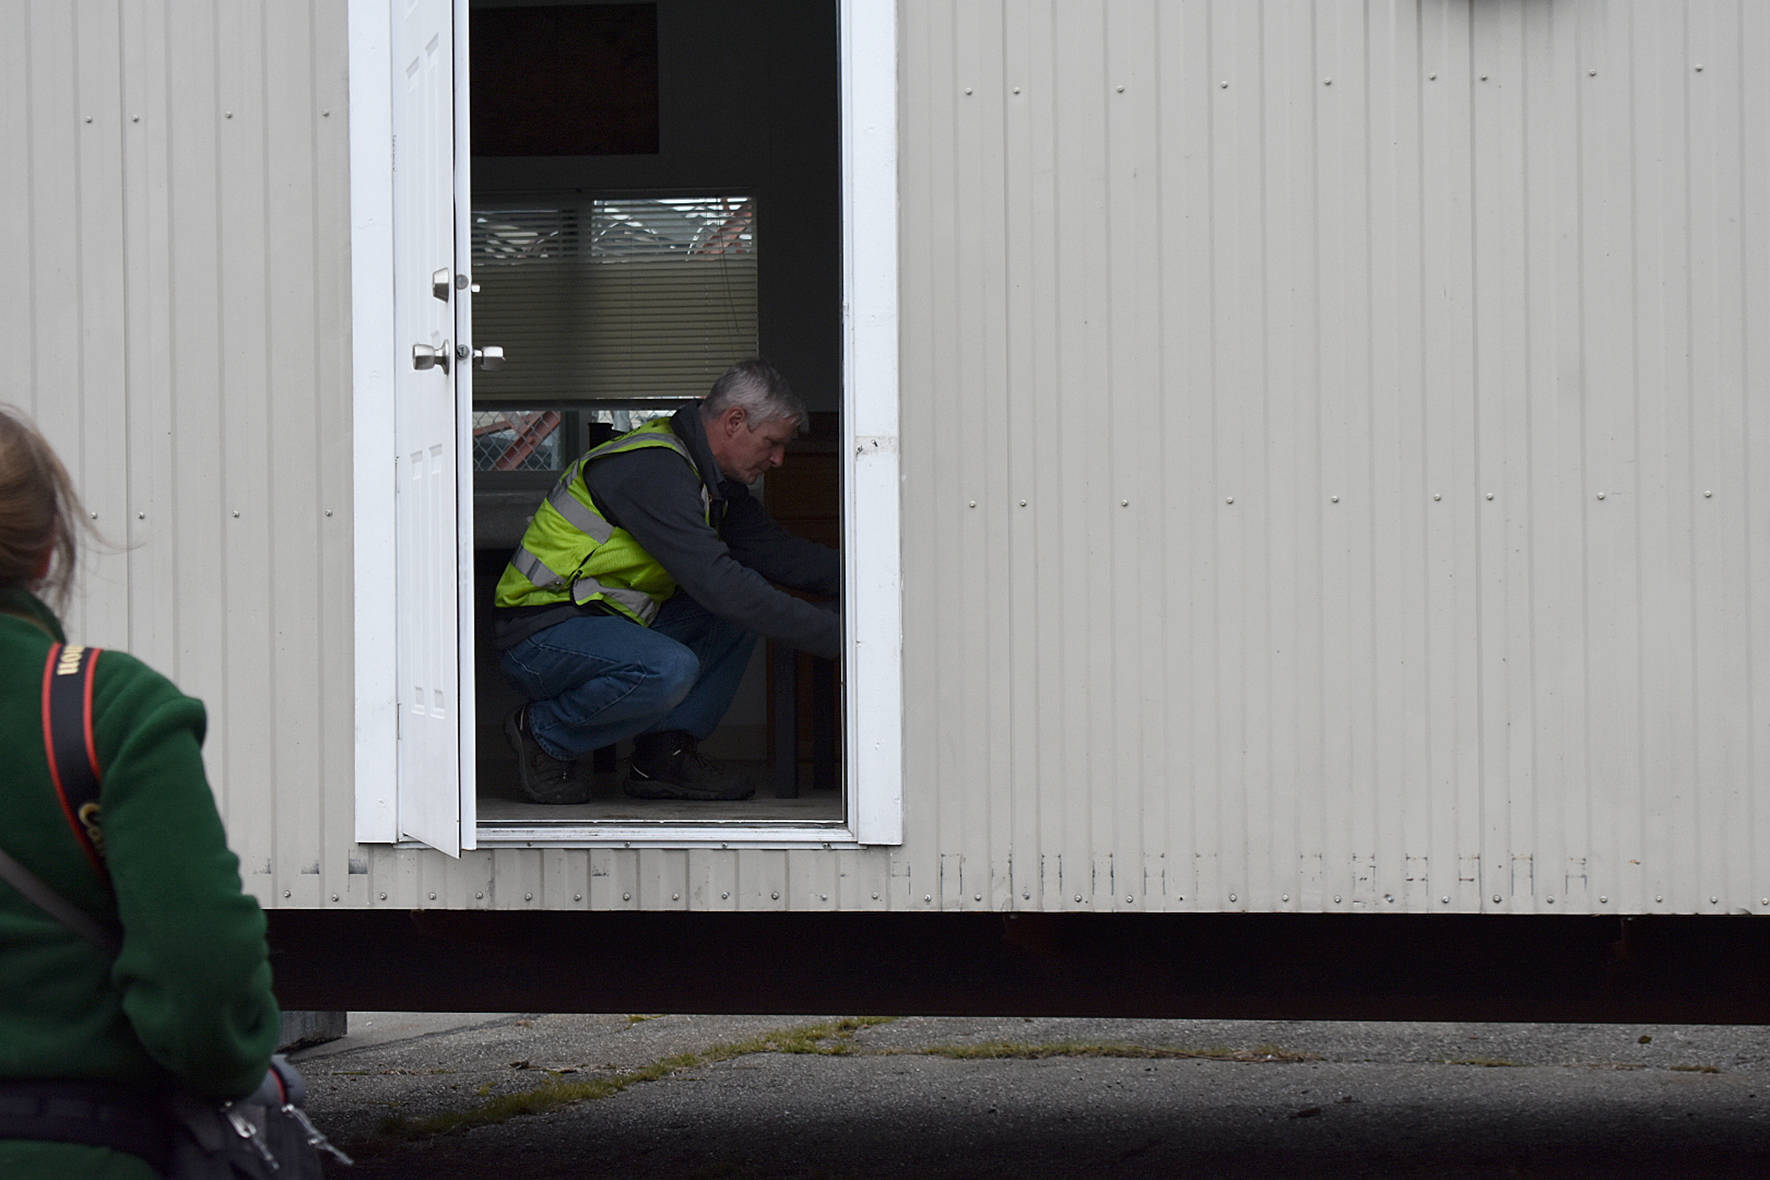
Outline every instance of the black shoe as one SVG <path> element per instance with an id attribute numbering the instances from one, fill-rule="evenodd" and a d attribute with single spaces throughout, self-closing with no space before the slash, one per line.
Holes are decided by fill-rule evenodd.
<path id="1" fill-rule="evenodd" d="M 519 789 L 524 798 L 531 802 L 542 804 L 580 804 L 590 801 L 590 786 L 576 777 L 574 762 L 552 757 L 542 749 L 529 730 L 526 704 L 512 712 L 506 719 L 503 727 L 506 738 L 517 757 Z"/>
<path id="2" fill-rule="evenodd" d="M 715 800 L 737 800 L 751 797 L 755 788 L 743 775 L 721 762 L 701 754 L 693 736 L 682 730 L 638 735 L 634 756 L 622 787 L 628 796 L 642 799 Z"/>

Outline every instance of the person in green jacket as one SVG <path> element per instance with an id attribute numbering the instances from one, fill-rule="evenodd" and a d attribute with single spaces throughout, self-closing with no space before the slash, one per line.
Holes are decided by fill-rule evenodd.
<path id="1" fill-rule="evenodd" d="M 46 1141 L 31 1134 L 33 1099 L 49 1088 L 74 1086 L 83 1125 L 100 1123 L 108 1111 L 157 1115 L 159 1098 L 175 1089 L 218 1100 L 245 1096 L 263 1080 L 279 1035 L 279 1011 L 271 989 L 263 912 L 243 888 L 200 758 L 205 709 L 162 676 L 125 652 L 103 649 L 94 667 L 93 712 L 107 885 L 73 835 L 52 780 L 42 735 L 44 665 L 52 644 L 66 641 L 56 611 L 68 598 L 83 515 L 67 472 L 39 432 L 20 415 L 0 405 L 0 746 L 6 761 L 0 776 L 0 848 L 82 911 L 121 930 L 121 951 L 112 959 L 0 880 L 0 1177 L 149 1178 L 159 1175 L 143 1156 L 87 1143 Z"/>

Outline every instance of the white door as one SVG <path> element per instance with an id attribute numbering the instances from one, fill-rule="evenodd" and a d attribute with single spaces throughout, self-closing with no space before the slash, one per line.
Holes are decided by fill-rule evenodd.
<path id="1" fill-rule="evenodd" d="M 393 170 L 396 490 L 396 651 L 398 711 L 397 809 L 399 833 L 454 855 L 473 844 L 471 669 L 471 556 L 464 541 L 471 529 L 471 485 L 461 428 L 471 404 L 471 365 L 462 359 L 469 351 L 466 225 L 457 230 L 455 209 L 468 207 L 465 89 L 457 102 L 455 78 L 465 78 L 465 0 L 412 0 L 394 7 L 392 39 Z"/>

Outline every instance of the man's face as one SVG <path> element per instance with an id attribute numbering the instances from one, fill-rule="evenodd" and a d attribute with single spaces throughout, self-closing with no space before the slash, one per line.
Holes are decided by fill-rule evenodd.
<path id="1" fill-rule="evenodd" d="M 797 420 L 790 418 L 778 418 L 764 422 L 759 426 L 751 424 L 743 408 L 733 407 L 720 416 L 716 432 L 715 457 L 724 476 L 749 485 L 769 470 L 784 463 L 785 448 L 797 433 Z"/>

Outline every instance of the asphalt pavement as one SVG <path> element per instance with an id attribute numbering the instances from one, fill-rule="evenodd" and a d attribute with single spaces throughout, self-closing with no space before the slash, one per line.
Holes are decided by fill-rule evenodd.
<path id="1" fill-rule="evenodd" d="M 346 1037 L 294 1053 L 310 1085 L 309 1113 L 359 1162 L 328 1175 L 379 1178 L 758 1177 L 1770 1176 L 1770 1027 L 1535 1025 L 899 1017 L 350 1013 Z"/>

